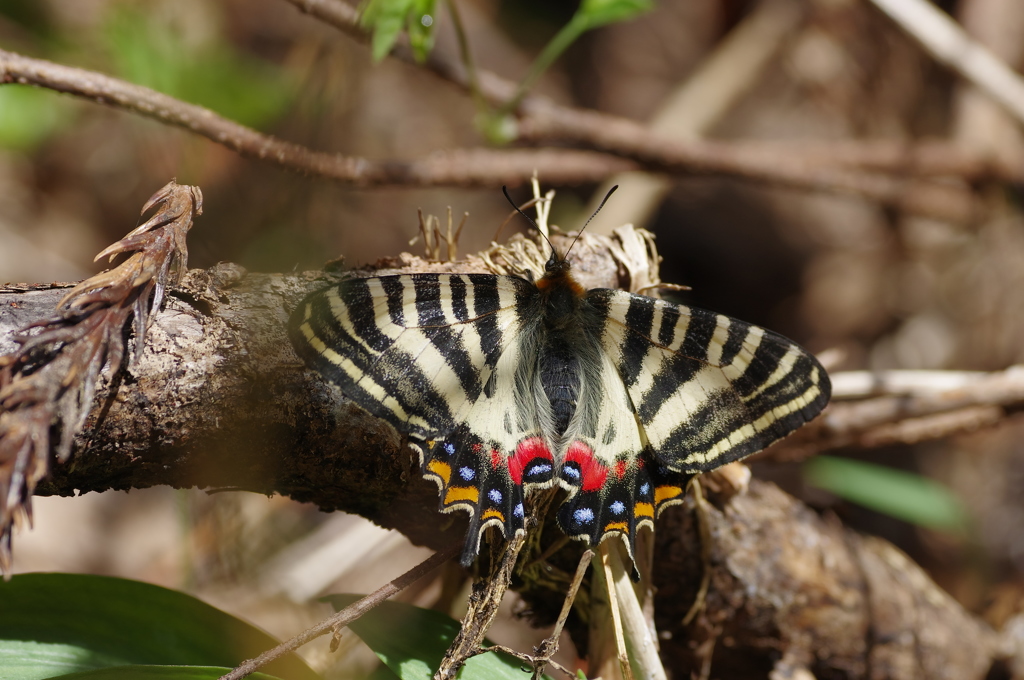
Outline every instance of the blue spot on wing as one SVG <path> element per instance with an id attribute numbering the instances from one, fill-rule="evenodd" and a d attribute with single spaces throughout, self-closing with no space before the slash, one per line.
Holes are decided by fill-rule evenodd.
<path id="1" fill-rule="evenodd" d="M 594 513 L 592 509 L 587 507 L 579 508 L 573 513 L 574 520 L 579 524 L 588 524 L 594 521 Z"/>
<path id="2" fill-rule="evenodd" d="M 525 475 L 533 476 L 538 474 L 550 472 L 552 468 L 551 464 L 541 463 L 537 463 L 529 468 Z"/>

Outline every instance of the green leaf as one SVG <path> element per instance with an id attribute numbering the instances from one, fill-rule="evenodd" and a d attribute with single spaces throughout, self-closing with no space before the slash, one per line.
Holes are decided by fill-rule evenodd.
<path id="1" fill-rule="evenodd" d="M 43 142 L 64 123 L 70 119 L 73 102 L 67 98 L 57 96 L 52 92 L 26 85 L 8 84 L 0 87 L 0 147 L 15 150 L 31 150 Z"/>
<path id="2" fill-rule="evenodd" d="M 629 19 L 651 10 L 654 6 L 654 0 L 583 0 L 576 15 L 587 22 L 588 30 L 604 25 Z"/>
<path id="3" fill-rule="evenodd" d="M 436 0 L 369 0 L 363 7 L 359 22 L 372 33 L 371 45 L 373 60 L 380 61 L 391 51 L 403 28 L 407 29 L 413 54 L 420 62 L 424 61 L 433 45 L 434 35 L 434 23 L 433 18 Z"/>
<path id="4" fill-rule="evenodd" d="M 203 106 L 246 126 L 260 128 L 268 126 L 289 109 L 297 91 L 292 80 L 281 67 L 238 50 L 222 39 L 212 39 L 197 45 L 186 43 L 182 36 L 157 19 L 153 13 L 121 3 L 116 5 L 107 18 L 104 35 L 116 72 L 125 79 L 186 101 Z"/>
<path id="5" fill-rule="evenodd" d="M 960 534 L 966 532 L 969 523 L 967 514 L 959 500 L 943 485 L 922 476 L 882 466 L 855 460 L 825 456 L 819 456 L 804 464 L 803 473 L 807 483 L 868 508 L 923 527 Z"/>
<path id="6" fill-rule="evenodd" d="M 202 666 L 171 666 L 131 665 L 75 673 L 59 676 L 50 680 L 216 680 L 232 669 L 226 667 Z M 281 680 L 276 677 L 257 672 L 246 677 L 256 680 Z"/>
<path id="7" fill-rule="evenodd" d="M 653 0 L 584 0 L 569 22 L 561 28 L 532 63 L 528 72 L 518 86 L 515 93 L 496 113 L 497 118 L 507 115 L 516 109 L 525 95 L 534 85 L 543 73 L 562 55 L 565 50 L 585 32 L 606 24 L 630 18 L 653 7 Z"/>
<path id="8" fill-rule="evenodd" d="M 386 602 L 364 615 L 349 626 L 401 680 L 430 680 L 460 628 L 460 623 L 443 613 L 398 602 Z M 459 674 L 459 680 L 522 680 L 531 676 L 523 672 L 523 662 L 505 654 L 496 652 L 482 654 L 469 659 Z M 339 610 L 358 600 L 362 596 L 345 594 L 323 598 Z M 484 645 L 493 644 L 485 640 Z"/>
<path id="9" fill-rule="evenodd" d="M 0 586 L 0 676 L 5 680 L 35 680 L 76 672 L 130 664 L 215 666 L 232 667 L 278 644 L 275 639 L 251 625 L 183 593 L 140 582 L 108 577 L 70 574 L 20 574 Z M 267 672 L 292 680 L 316 680 L 320 678 L 296 656 L 290 656 L 267 666 Z"/>

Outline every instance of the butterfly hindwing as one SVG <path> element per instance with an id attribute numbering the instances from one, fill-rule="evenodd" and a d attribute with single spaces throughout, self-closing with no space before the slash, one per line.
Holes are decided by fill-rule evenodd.
<path id="1" fill-rule="evenodd" d="M 815 417 L 828 401 L 831 387 L 826 373 L 814 357 L 782 336 L 735 319 L 704 310 L 619 291 L 592 290 L 586 300 L 606 313 L 601 345 L 616 364 L 646 438 L 651 457 L 671 470 L 694 473 L 707 471 L 764 449 Z"/>
<path id="2" fill-rule="evenodd" d="M 571 537 L 583 539 L 594 545 L 611 536 L 622 535 L 632 555 L 637 530 L 644 525 L 653 528 L 654 512 L 654 491 L 643 455 L 645 445 L 624 384 L 610 356 L 600 349 L 595 333 L 596 362 L 600 369 L 584 380 L 579 397 L 578 420 L 570 433 L 563 452 L 559 483 L 569 490 L 569 497 L 559 510 L 558 521 L 564 532 Z"/>

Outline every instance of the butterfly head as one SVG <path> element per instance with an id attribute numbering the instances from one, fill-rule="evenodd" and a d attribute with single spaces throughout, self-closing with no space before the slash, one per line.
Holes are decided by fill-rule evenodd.
<path id="1" fill-rule="evenodd" d="M 581 297 L 587 292 L 574 278 L 571 273 L 571 265 L 567 259 L 552 248 L 552 253 L 545 265 L 545 274 L 536 282 L 536 286 L 542 291 L 551 293 L 557 289 L 569 294 L 564 297 Z"/>
<path id="2" fill-rule="evenodd" d="M 585 294 L 585 290 L 571 275 L 571 266 L 566 257 L 586 227 L 594 218 L 618 187 L 616 184 L 608 191 L 598 207 L 580 230 L 564 254 L 559 254 L 544 231 L 537 224 L 534 220 L 527 215 L 517 206 L 508 193 L 507 187 L 503 186 L 502 190 L 505 197 L 515 210 L 534 226 L 549 245 L 551 254 L 545 265 L 545 275 L 537 282 L 536 286 L 544 292 L 558 288 L 569 291 L 577 297 L 581 297 Z"/>
<path id="3" fill-rule="evenodd" d="M 545 265 L 545 277 L 566 275 L 570 271 L 571 266 L 566 258 L 559 254 L 552 246 L 551 254 Z"/>

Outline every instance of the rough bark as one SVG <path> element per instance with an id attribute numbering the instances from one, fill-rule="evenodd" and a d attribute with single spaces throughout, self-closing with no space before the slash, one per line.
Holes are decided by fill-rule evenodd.
<path id="1" fill-rule="evenodd" d="M 753 480 L 747 490 L 728 497 L 714 497 L 706 515 L 710 530 L 710 584 L 705 607 L 689 626 L 680 624 L 694 598 L 702 570 L 692 512 L 666 513 L 658 527 L 655 583 L 658 590 L 656 617 L 664 655 L 678 663 L 677 668 L 700 669 L 707 661 L 716 677 L 827 678 L 985 678 L 996 652 L 996 635 L 987 625 L 972 617 L 903 553 L 882 539 L 861 536 L 843 527 L 834 517 L 822 517 L 772 484 Z"/>
<path id="2" fill-rule="evenodd" d="M 358 513 L 387 526 L 396 526 L 392 517 L 414 520 L 399 527 L 415 539 L 436 546 L 452 541 L 430 522 L 415 526 L 425 513 L 404 513 L 399 509 L 410 502 L 417 506 L 436 503 L 433 486 L 421 482 L 394 431 L 345 402 L 338 391 L 305 369 L 291 349 L 284 330 L 288 311 L 302 295 L 329 283 L 330 275 L 285 276 L 248 274 L 226 264 L 208 271 L 190 271 L 184 286 L 170 294 L 148 335 L 146 348 L 136 366 L 126 368 L 112 395 L 97 402 L 83 432 L 76 439 L 71 465 L 53 465 L 51 478 L 37 489 L 42 495 L 135 488 L 164 484 L 178 487 L 233 488 L 264 493 L 280 493 L 323 508 Z M 60 289 L 21 290 L 8 288 L 0 290 L 0 351 L 11 350 L 10 331 L 51 312 L 64 291 Z"/>

